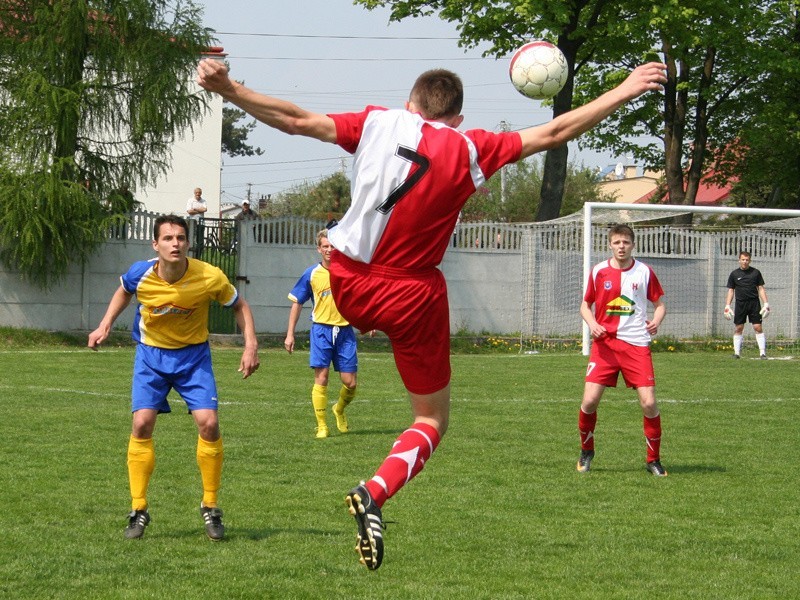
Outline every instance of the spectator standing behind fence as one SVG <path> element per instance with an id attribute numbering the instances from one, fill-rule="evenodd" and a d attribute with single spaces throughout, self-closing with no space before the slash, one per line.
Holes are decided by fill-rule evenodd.
<path id="1" fill-rule="evenodd" d="M 632 256 L 635 239 L 633 230 L 628 225 L 615 225 L 609 230 L 608 238 L 612 256 L 592 269 L 579 313 L 590 329 L 593 340 L 585 380 L 585 387 L 578 420 L 581 448 L 577 468 L 577 472 L 588 472 L 594 456 L 594 433 L 597 420 L 597 409 L 606 387 L 616 387 L 620 371 L 628 387 L 636 389 L 643 415 L 643 427 L 646 444 L 646 469 L 655 476 L 667 476 L 666 472 L 660 462 L 661 418 L 655 395 L 655 380 L 650 343 L 666 314 L 662 288 L 653 270 Z M 647 320 L 647 301 L 654 305 L 653 319 Z"/>
<path id="2" fill-rule="evenodd" d="M 235 220 L 239 221 L 257 219 L 259 215 L 251 209 L 249 201 L 246 200 L 242 202 L 242 208 L 239 214 L 236 215 Z"/>
<path id="3" fill-rule="evenodd" d="M 765 283 L 761 272 L 757 269 L 750 266 L 752 256 L 749 252 L 741 251 L 738 258 L 739 267 L 731 272 L 728 279 L 724 315 L 727 320 L 733 319 L 735 328 L 733 338 L 734 358 L 740 358 L 743 341 L 744 325 L 748 318 L 754 330 L 761 359 L 766 359 L 766 338 L 763 331 L 762 320 L 769 316 L 770 310 L 765 289 Z M 735 295 L 735 305 L 733 309 L 730 307 Z"/>
<path id="4" fill-rule="evenodd" d="M 208 538 L 219 540 L 224 537 L 224 527 L 218 501 L 224 452 L 218 417 L 218 398 L 208 339 L 208 310 L 212 300 L 232 309 L 237 323 L 243 333 L 244 348 L 238 369 L 246 379 L 259 368 L 258 346 L 252 314 L 249 306 L 219 268 L 187 256 L 189 246 L 187 221 L 175 215 L 161 215 L 155 220 L 152 246 L 157 258 L 136 262 L 120 278 L 121 284 L 115 292 L 97 329 L 89 334 L 88 346 L 95 351 L 106 340 L 115 321 L 136 295 L 138 303 L 131 332 L 137 344 L 134 362 L 132 386 L 132 427 L 127 450 L 127 461 L 132 508 L 124 536 L 130 539 L 142 538 L 150 520 L 147 492 L 155 464 L 155 450 L 153 435 L 158 414 L 172 412 L 167 396 L 173 388 L 185 402 L 198 430 L 196 457 L 202 480 L 202 496 L 200 511 Z"/>
<path id="5" fill-rule="evenodd" d="M 186 210 L 189 218 L 196 219 L 202 219 L 207 211 L 207 205 L 206 201 L 202 196 L 202 189 L 198 187 L 194 189 L 193 197 L 188 200 Z"/>
<path id="6" fill-rule="evenodd" d="M 324 229 L 317 233 L 317 250 L 322 258 L 321 262 L 306 269 L 287 297 L 292 301 L 284 347 L 291 355 L 295 345 L 295 329 L 305 302 L 312 300 L 309 365 L 314 371 L 314 384 L 312 388 L 311 398 L 317 422 L 316 438 L 321 439 L 328 437 L 329 431 L 327 424 L 327 393 L 330 365 L 339 372 L 342 385 L 339 391 L 338 400 L 333 410 L 338 430 L 343 433 L 349 432 L 345 410 L 355 397 L 357 382 L 357 339 L 353 328 L 337 309 L 331 290 L 329 273 L 332 247 L 328 240 L 328 230 Z"/>

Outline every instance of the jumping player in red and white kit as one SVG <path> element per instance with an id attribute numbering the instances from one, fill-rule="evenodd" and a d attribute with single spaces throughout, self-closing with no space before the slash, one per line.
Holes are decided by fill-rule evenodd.
<path id="1" fill-rule="evenodd" d="M 615 387 L 621 372 L 628 387 L 636 389 L 643 414 L 643 425 L 646 444 L 646 468 L 654 476 L 667 476 L 666 472 L 660 462 L 661 421 L 655 394 L 655 379 L 650 347 L 651 336 L 655 335 L 666 314 L 666 308 L 662 298 L 664 293 L 654 271 L 647 265 L 631 257 L 635 241 L 633 229 L 626 225 L 615 225 L 607 233 L 612 254 L 611 258 L 595 266 L 591 272 L 580 311 L 583 319 L 589 327 L 593 339 L 585 381 L 584 393 L 578 420 L 581 444 L 581 451 L 577 466 L 578 472 L 588 472 L 594 455 L 594 434 L 597 417 L 597 409 L 606 387 Z M 648 300 L 654 308 L 652 321 L 647 319 Z"/>
<path id="2" fill-rule="evenodd" d="M 298 134 L 337 144 L 354 155 L 351 207 L 337 225 L 329 230 L 329 240 L 334 247 L 330 270 L 333 295 L 343 316 L 358 330 L 383 330 L 391 340 L 396 364 L 410 398 L 414 424 L 401 434 L 372 478 L 351 490 L 345 498 L 358 527 L 358 550 L 362 563 L 374 571 L 382 564 L 383 548 L 381 506 L 422 469 L 447 430 L 450 404 L 449 313 L 445 280 L 439 268 L 460 211 L 469 196 L 504 165 L 562 145 L 594 126 L 622 105 L 650 90 L 660 90 L 666 80 L 664 63 L 649 63 L 636 68 L 621 85 L 587 104 L 545 124 L 516 132 L 460 131 L 463 94 L 461 80 L 447 70 L 431 70 L 418 77 L 403 110 L 368 106 L 361 112 L 329 115 L 310 112 L 286 101 L 256 93 L 228 77 L 227 68 L 219 61 L 203 60 L 198 67 L 198 83 L 272 127 L 293 135 Z"/>

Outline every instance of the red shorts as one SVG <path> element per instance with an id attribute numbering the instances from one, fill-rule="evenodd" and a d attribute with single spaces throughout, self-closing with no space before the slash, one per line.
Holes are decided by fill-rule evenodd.
<path id="1" fill-rule="evenodd" d="M 331 289 L 340 313 L 355 327 L 363 332 L 375 329 L 385 332 L 391 341 L 396 365 L 407 390 L 415 394 L 429 394 L 439 391 L 449 384 L 451 375 L 449 309 L 445 279 L 440 269 L 408 270 L 356 262 L 335 249 L 332 254 L 330 271 Z"/>
<path id="2" fill-rule="evenodd" d="M 619 373 L 621 372 L 627 386 L 631 388 L 655 386 L 655 379 L 651 353 L 649 346 L 636 346 L 622 340 L 605 336 L 602 338 L 593 340 L 585 381 L 611 387 L 616 387 Z"/>

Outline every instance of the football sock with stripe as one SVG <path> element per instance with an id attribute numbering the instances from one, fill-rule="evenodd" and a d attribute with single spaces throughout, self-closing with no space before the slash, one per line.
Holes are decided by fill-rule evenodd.
<path id="1" fill-rule="evenodd" d="M 155 462 L 154 442 L 152 438 L 145 439 L 137 438 L 131 434 L 127 452 L 127 462 L 130 490 L 132 501 L 132 510 L 145 510 L 148 506 L 146 497 L 150 478 L 154 470 Z"/>
<path id="2" fill-rule="evenodd" d="M 662 432 L 660 414 L 652 418 L 645 416 L 643 418 L 643 426 L 647 449 L 647 463 L 656 460 L 660 460 L 660 445 Z"/>
<path id="3" fill-rule="evenodd" d="M 585 413 L 582 409 L 579 409 L 579 415 L 578 426 L 580 435 L 581 449 L 584 450 L 594 450 L 594 431 L 596 426 L 597 416 L 597 411 L 590 414 Z"/>
<path id="4" fill-rule="evenodd" d="M 432 426 L 424 423 L 416 423 L 398 437 L 394 444 L 390 453 L 372 478 L 364 484 L 378 507 L 382 507 L 385 501 L 392 496 L 422 470 L 425 463 L 430 457 L 440 442 L 439 432 Z"/>
<path id="5" fill-rule="evenodd" d="M 224 454 L 222 438 L 220 438 L 215 441 L 207 441 L 198 436 L 196 455 L 197 459 L 197 463 L 201 474 L 203 489 L 203 497 L 202 502 L 203 506 L 211 508 L 217 507 L 218 499 L 218 493 L 221 486 L 221 476 Z"/>

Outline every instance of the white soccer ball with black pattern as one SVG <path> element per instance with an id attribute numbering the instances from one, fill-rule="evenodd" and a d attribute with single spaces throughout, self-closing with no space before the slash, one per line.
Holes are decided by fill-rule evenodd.
<path id="1" fill-rule="evenodd" d="M 533 99 L 542 99 L 554 97 L 564 86 L 568 78 L 569 68 L 565 57 L 561 50 L 550 42 L 540 40 L 527 43 L 517 49 L 512 56 L 509 67 L 509 73 L 512 84 L 522 94 Z"/>

